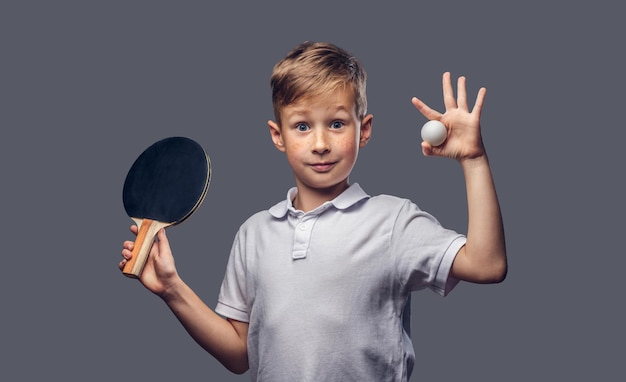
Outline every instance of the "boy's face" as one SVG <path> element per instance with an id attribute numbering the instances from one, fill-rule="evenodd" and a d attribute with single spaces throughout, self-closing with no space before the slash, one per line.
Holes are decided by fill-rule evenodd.
<path id="1" fill-rule="evenodd" d="M 372 115 L 367 115 L 361 121 L 357 116 L 353 92 L 349 89 L 340 89 L 329 95 L 319 96 L 299 101 L 280 110 L 281 126 L 272 121 L 269 122 L 272 139 L 278 150 L 285 153 L 296 178 L 296 184 L 300 190 L 324 192 L 330 189 L 341 191 L 347 187 L 349 175 L 354 167 L 359 149 L 367 143 L 371 135 Z"/>

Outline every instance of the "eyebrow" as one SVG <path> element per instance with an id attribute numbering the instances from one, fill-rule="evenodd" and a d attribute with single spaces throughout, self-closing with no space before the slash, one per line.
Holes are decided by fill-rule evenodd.
<path id="1" fill-rule="evenodd" d="M 290 114 L 297 115 L 302 115 L 309 114 L 310 112 L 310 108 L 306 106 L 301 106 L 303 107 L 293 107 L 293 108 Z M 346 107 L 345 105 L 341 104 L 337 105 L 331 105 L 327 110 L 331 111 L 332 112 L 336 112 L 343 111 L 350 112 L 350 107 Z"/>

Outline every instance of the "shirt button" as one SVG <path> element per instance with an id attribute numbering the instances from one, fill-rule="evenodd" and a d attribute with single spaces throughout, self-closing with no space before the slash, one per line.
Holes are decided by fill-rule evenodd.
<path id="1" fill-rule="evenodd" d="M 299 228 L 301 231 L 305 231 L 307 228 L 307 226 L 305 224 L 301 224 Z"/>

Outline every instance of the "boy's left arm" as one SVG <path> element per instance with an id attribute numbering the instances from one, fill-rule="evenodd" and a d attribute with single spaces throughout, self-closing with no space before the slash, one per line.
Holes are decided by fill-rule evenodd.
<path id="1" fill-rule="evenodd" d="M 484 155 L 478 158 L 462 160 L 460 162 L 463 169 L 466 185 L 468 208 L 468 223 L 467 242 L 459 251 L 454 260 L 451 271 L 451 276 L 463 280 L 479 283 L 495 283 L 503 281 L 507 272 L 507 264 L 504 232 L 500 209 L 487 156 Z"/>
<path id="2" fill-rule="evenodd" d="M 500 208 L 489 162 L 482 140 L 480 129 L 480 115 L 486 93 L 485 87 L 479 90 L 474 107 L 470 112 L 467 102 L 465 78 L 460 76 L 457 85 L 457 95 L 455 99 L 449 72 L 443 74 L 443 93 L 446 112 L 442 114 L 432 109 L 415 97 L 412 101 L 416 108 L 429 120 L 439 120 L 446 126 L 448 133 L 446 141 L 438 147 L 434 147 L 422 141 L 422 152 L 428 156 L 442 156 L 457 160 L 460 164 L 465 178 L 468 207 L 468 223 L 467 242 L 458 252 L 451 269 L 451 276 L 461 280 L 479 283 L 492 283 L 501 282 L 506 277 L 507 265 L 505 240 Z"/>

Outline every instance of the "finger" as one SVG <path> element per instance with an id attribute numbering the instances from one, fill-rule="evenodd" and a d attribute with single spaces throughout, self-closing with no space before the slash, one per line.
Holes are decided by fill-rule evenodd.
<path id="1" fill-rule="evenodd" d="M 121 271 L 123 269 L 128 261 L 132 258 L 132 252 L 126 249 L 125 249 L 121 251 L 122 259 L 119 263 L 118 265 Z"/>
<path id="2" fill-rule="evenodd" d="M 487 89 L 483 87 L 478 90 L 479 91 L 477 95 L 476 101 L 472 110 L 472 114 L 474 114 L 478 117 L 480 117 L 484 103 L 485 97 L 486 97 Z"/>
<path id="3" fill-rule="evenodd" d="M 130 230 L 133 234 L 137 235 L 138 231 L 138 226 L 136 225 L 132 225 L 130 226 Z"/>
<path id="4" fill-rule="evenodd" d="M 132 250 L 124 249 L 123 249 L 121 253 L 122 256 L 124 260 L 130 260 L 132 257 Z"/>
<path id="5" fill-rule="evenodd" d="M 125 249 L 132 252 L 132 251 L 134 247 L 134 242 L 132 241 L 124 241 L 123 245 L 123 249 Z"/>
<path id="6" fill-rule="evenodd" d="M 451 77 L 450 72 L 445 72 L 442 77 L 443 97 L 445 107 L 447 112 L 447 110 L 458 108 L 457 107 L 456 101 L 454 97 L 454 91 L 451 82 Z"/>
<path id="7" fill-rule="evenodd" d="M 468 110 L 467 98 L 466 87 L 466 79 L 464 76 L 460 76 L 457 81 L 457 106 L 462 109 L 464 110 Z"/>
<path id="8" fill-rule="evenodd" d="M 411 101 L 413 105 L 417 108 L 420 113 L 429 120 L 437 119 L 437 120 L 441 118 L 441 113 L 437 112 L 437 111 L 432 109 L 422 101 L 416 97 L 413 97 Z"/>

